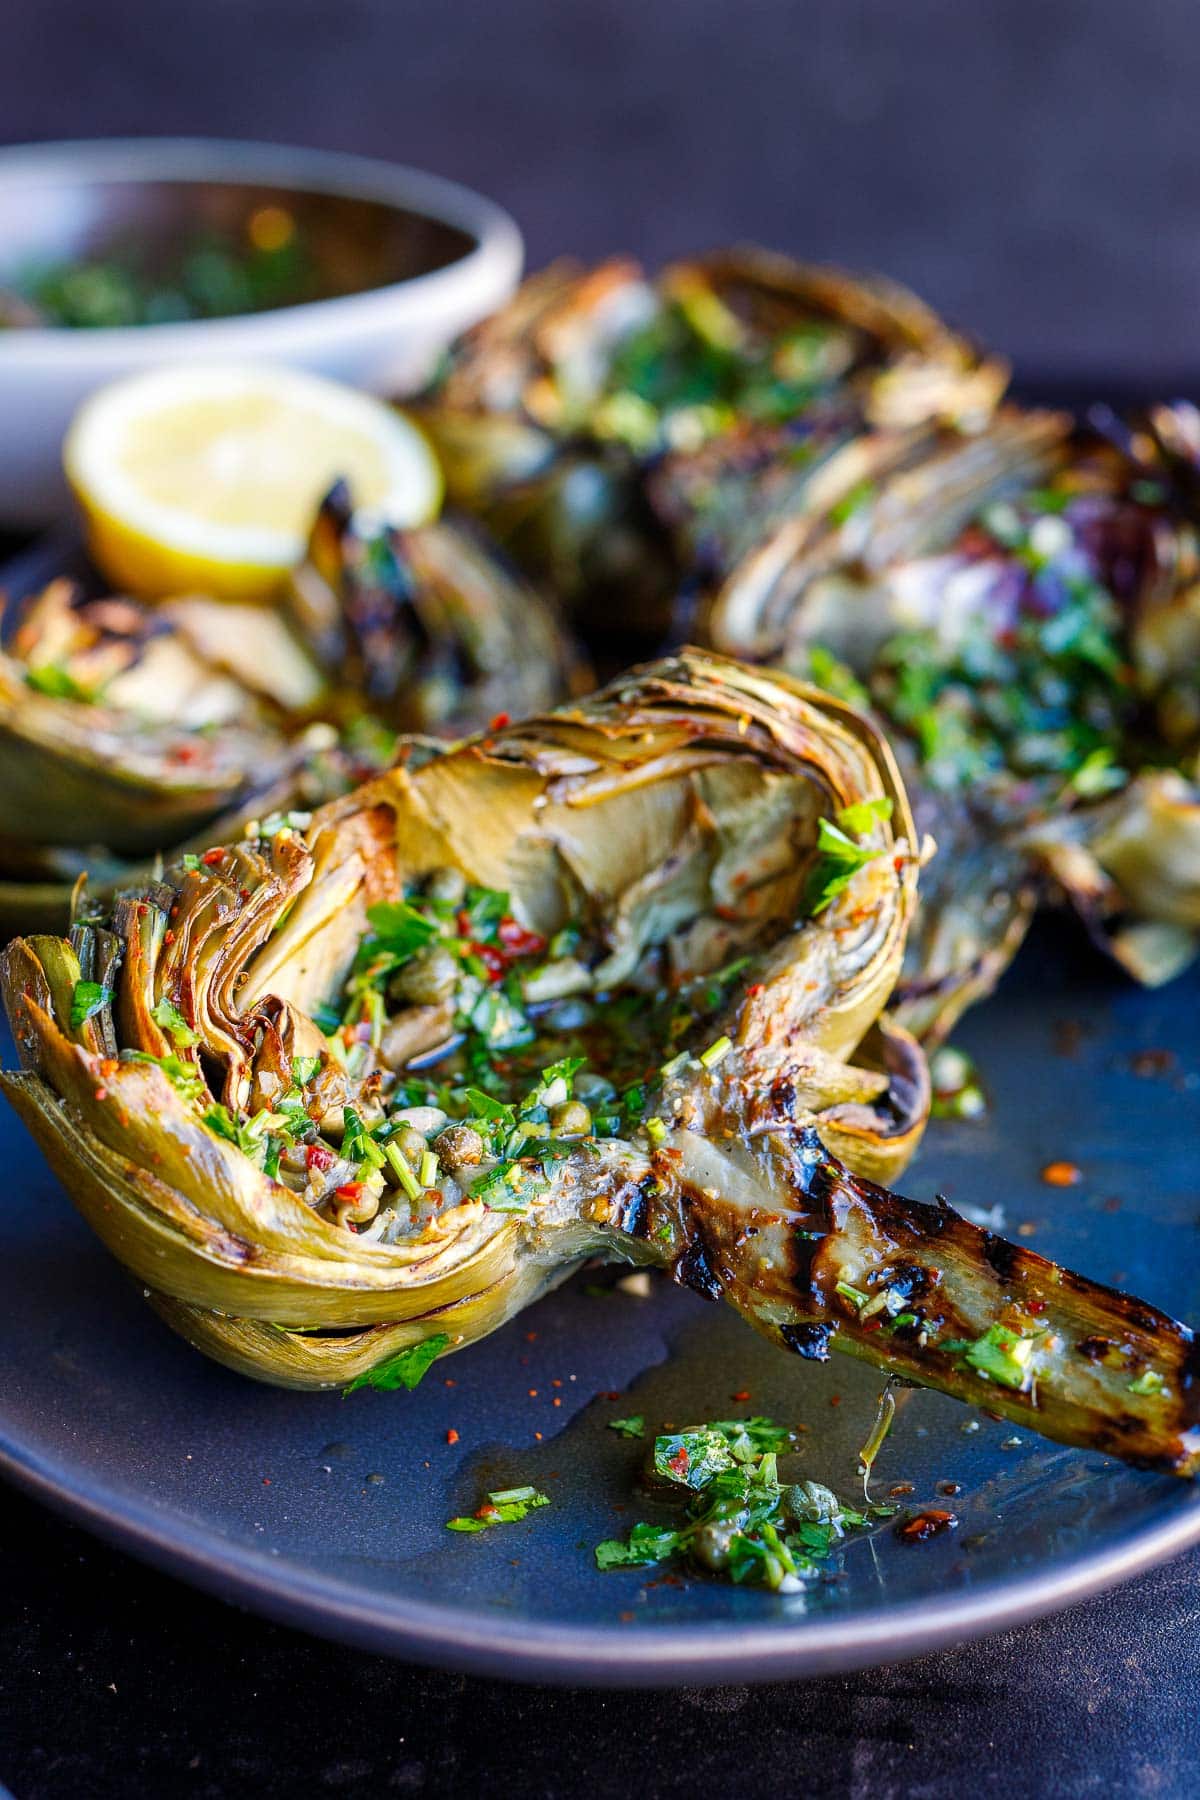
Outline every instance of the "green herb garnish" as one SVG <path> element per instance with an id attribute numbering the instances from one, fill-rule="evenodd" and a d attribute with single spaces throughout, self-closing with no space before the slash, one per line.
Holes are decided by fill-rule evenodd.
<path id="1" fill-rule="evenodd" d="M 549 1497 L 529 1486 L 489 1493 L 486 1505 L 473 1515 L 457 1517 L 447 1521 L 446 1528 L 459 1533 L 476 1533 L 504 1523 L 517 1522 L 525 1518 L 531 1512 L 550 1505 Z"/>
<path id="2" fill-rule="evenodd" d="M 186 1048 L 195 1044 L 197 1040 L 196 1034 L 170 999 L 163 995 L 152 1010 L 151 1017 L 178 1047 Z"/>
<path id="3" fill-rule="evenodd" d="M 342 1392 L 347 1395 L 359 1389 L 368 1387 L 383 1391 L 393 1391 L 403 1388 L 410 1391 L 416 1388 L 434 1361 L 449 1347 L 450 1339 L 446 1333 L 438 1333 L 407 1347 L 382 1363 L 356 1376 Z"/>
<path id="4" fill-rule="evenodd" d="M 113 989 L 93 981 L 82 980 L 75 983 L 72 993 L 70 1012 L 70 1027 L 76 1030 L 112 1003 Z"/>
<path id="5" fill-rule="evenodd" d="M 964 1360 L 981 1375 L 1015 1391 L 1023 1391 L 1028 1385 L 1031 1377 L 1030 1364 L 1036 1340 L 1001 1324 L 992 1324 L 981 1337 L 968 1345 L 964 1353 Z"/>
<path id="6" fill-rule="evenodd" d="M 878 847 L 860 844 L 836 824 L 823 817 L 818 822 L 818 837 L 816 857 L 807 877 L 802 903 L 803 913 L 809 917 L 816 917 L 844 890 L 859 871 L 882 853 Z"/>

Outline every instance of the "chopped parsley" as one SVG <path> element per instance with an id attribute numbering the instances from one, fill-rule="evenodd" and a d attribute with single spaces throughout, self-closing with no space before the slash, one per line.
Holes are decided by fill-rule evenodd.
<path id="1" fill-rule="evenodd" d="M 81 980 L 75 983 L 72 993 L 70 1012 L 70 1027 L 76 1030 L 111 1004 L 113 997 L 113 990 L 105 985 L 92 981 Z"/>
<path id="2" fill-rule="evenodd" d="M 530 1486 L 525 1486 L 489 1493 L 484 1505 L 473 1515 L 453 1517 L 446 1524 L 446 1529 L 460 1533 L 477 1533 L 505 1523 L 519 1522 L 531 1512 L 550 1505 L 549 1497 Z"/>
<path id="3" fill-rule="evenodd" d="M 80 685 L 64 666 L 50 662 L 26 668 L 25 683 L 37 692 L 48 697 L 90 703 L 96 698 L 94 693 Z"/>
<path id="4" fill-rule="evenodd" d="M 1047 779 L 1086 801 L 1124 785 L 1123 758 L 1115 748 L 1137 724 L 1139 699 L 1123 648 L 1121 607 L 1106 585 L 1089 544 L 1087 513 L 1073 519 L 1070 485 L 1030 490 L 1016 501 L 987 505 L 942 560 L 950 573 L 970 570 L 976 595 L 965 616 L 956 612 L 951 629 L 944 624 L 900 631 L 883 642 L 861 682 L 822 646 L 809 650 L 809 674 L 819 684 L 860 704 L 870 703 L 911 740 L 920 756 L 925 781 L 942 790 L 957 790 L 1007 775 Z"/>
<path id="5" fill-rule="evenodd" d="M 410 1391 L 416 1388 L 435 1360 L 449 1347 L 450 1339 L 446 1333 L 437 1333 L 400 1351 L 382 1363 L 354 1377 L 343 1392 L 347 1395 L 361 1388 L 369 1387 L 382 1391 L 393 1391 L 403 1388 Z"/>
<path id="6" fill-rule="evenodd" d="M 608 1422 L 608 1428 L 626 1438 L 642 1439 L 645 1435 L 645 1420 L 644 1415 L 633 1415 L 626 1418 L 612 1420 Z"/>
<path id="7" fill-rule="evenodd" d="M 593 1552 L 598 1570 L 654 1565 L 679 1555 L 695 1566 L 724 1575 L 735 1583 L 793 1592 L 814 1575 L 847 1530 L 864 1526 L 869 1514 L 846 1508 L 830 1490 L 808 1480 L 792 1485 L 779 1480 L 778 1455 L 792 1442 L 791 1433 L 765 1418 L 719 1421 L 656 1437 L 652 1453 L 652 1469 L 669 1486 L 687 1493 L 684 1523 L 674 1526 L 639 1521 L 624 1539 L 606 1540 Z"/>
<path id="8" fill-rule="evenodd" d="M 178 1009 L 165 995 L 156 1004 L 150 1013 L 153 1019 L 178 1047 L 189 1047 L 195 1044 L 197 1040 L 196 1034 L 187 1023 Z"/>
<path id="9" fill-rule="evenodd" d="M 986 1378 L 1015 1391 L 1024 1391 L 1029 1385 L 1032 1377 L 1031 1362 L 1037 1337 L 1043 1335 L 1025 1336 L 1008 1326 L 993 1323 L 980 1338 L 967 1344 L 963 1353 L 966 1363 Z"/>
<path id="10" fill-rule="evenodd" d="M 811 918 L 817 916 L 843 891 L 858 872 L 882 853 L 880 847 L 863 844 L 859 840 L 877 820 L 891 818 L 892 801 L 884 796 L 874 800 L 857 803 L 842 810 L 834 823 L 823 817 L 819 819 L 816 855 L 806 881 L 802 904 L 804 913 Z"/>

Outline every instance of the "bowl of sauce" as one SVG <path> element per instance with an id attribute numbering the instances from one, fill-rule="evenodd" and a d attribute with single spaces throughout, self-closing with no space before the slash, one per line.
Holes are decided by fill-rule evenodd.
<path id="1" fill-rule="evenodd" d="M 449 340 L 502 303 L 519 279 L 523 244 L 513 220 L 494 203 L 456 184 L 402 166 L 338 153 L 218 140 L 141 139 L 25 146 L 0 150 L 0 489 L 0 528 L 28 529 L 56 517 L 66 501 L 59 460 L 63 434 L 80 401 L 109 379 L 169 362 L 282 362 L 324 373 L 376 392 L 402 396 L 418 387 Z"/>

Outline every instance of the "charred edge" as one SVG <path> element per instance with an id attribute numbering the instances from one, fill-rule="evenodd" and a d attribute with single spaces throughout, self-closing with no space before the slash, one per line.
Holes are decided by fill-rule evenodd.
<path id="1" fill-rule="evenodd" d="M 1187 1330 L 1179 1372 L 1179 1383 L 1183 1406 L 1185 1430 L 1200 1427 L 1200 1340 Z"/>
<path id="2" fill-rule="evenodd" d="M 773 1108 L 781 1118 L 790 1120 L 795 1117 L 796 1099 L 794 1084 L 785 1077 L 775 1081 L 770 1090 L 770 1098 Z M 801 1135 L 802 1144 L 812 1140 L 820 1148 L 815 1132 L 808 1128 Z"/>
<path id="3" fill-rule="evenodd" d="M 678 1284 L 686 1286 L 707 1299 L 715 1301 L 723 1298 L 724 1290 L 721 1280 L 711 1265 L 708 1249 L 698 1228 L 694 1228 L 694 1235 L 675 1266 L 673 1277 Z"/>
<path id="4" fill-rule="evenodd" d="M 830 1341 L 836 1329 L 834 1324 L 813 1322 L 799 1325 L 785 1325 L 781 1327 L 781 1335 L 787 1348 L 804 1359 L 825 1362 L 830 1360 Z"/>
<path id="5" fill-rule="evenodd" d="M 926 1295 L 933 1279 L 929 1270 L 917 1264 L 899 1262 L 891 1264 L 878 1274 L 871 1286 L 883 1286 L 906 1302 L 910 1302 Z"/>
<path id="6" fill-rule="evenodd" d="M 803 1298 L 811 1298 L 816 1291 L 815 1263 L 827 1234 L 817 1231 L 804 1231 L 798 1228 L 792 1235 L 791 1246 L 794 1264 L 793 1271 L 794 1287 Z"/>
<path id="7" fill-rule="evenodd" d="M 650 1196 L 656 1180 L 652 1174 L 646 1176 L 635 1188 L 624 1204 L 618 1223 L 618 1229 L 623 1233 L 635 1238 L 647 1238 L 649 1230 Z"/>
<path id="8" fill-rule="evenodd" d="M 1018 1246 L 991 1232 L 986 1232 L 983 1241 L 983 1255 L 1002 1285 L 1007 1285 L 1012 1282 L 1019 1272 L 1022 1253 Z"/>

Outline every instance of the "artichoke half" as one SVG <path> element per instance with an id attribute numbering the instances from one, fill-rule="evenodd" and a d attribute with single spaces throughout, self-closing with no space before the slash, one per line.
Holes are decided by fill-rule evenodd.
<path id="1" fill-rule="evenodd" d="M 1074 1440 L 1186 1474 L 1200 1457 L 1197 1354 L 1187 1329 L 975 1229 L 947 1208 L 906 1202 L 870 1178 L 898 1174 L 919 1139 L 930 1092 L 919 1050 L 881 1011 L 896 979 L 916 889 L 917 858 L 904 790 L 884 742 L 854 710 L 795 681 L 693 651 L 631 673 L 591 699 L 444 751 L 416 745 L 392 770 L 324 810 L 303 836 L 287 829 L 225 849 L 119 901 L 109 922 L 9 946 L 0 973 L 23 1067 L 3 1084 L 85 1215 L 180 1333 L 231 1367 L 286 1386 L 410 1385 L 429 1360 L 488 1333 L 590 1254 L 661 1266 L 702 1294 L 729 1299 L 756 1327 L 805 1360 L 845 1351 Z"/>
<path id="2" fill-rule="evenodd" d="M 4 1078 L 6 1089 L 85 1215 L 181 1330 L 212 1353 L 265 1378 L 307 1387 L 341 1383 L 436 1332 L 456 1346 L 490 1330 L 590 1252 L 670 1261 L 671 1244 L 630 1224 L 645 1219 L 665 1137 L 733 1106 L 758 1139 L 818 1119 L 826 1141 L 859 1170 L 898 1173 L 918 1141 L 929 1103 L 924 1065 L 910 1040 L 879 1017 L 898 970 L 917 877 L 906 801 L 887 748 L 850 709 L 789 682 L 695 653 L 633 674 L 589 700 L 443 752 L 422 748 L 297 832 L 242 842 L 121 898 L 107 924 L 13 943 L 3 955 L 3 987 L 25 1072 Z M 562 1078 L 552 1075 L 529 1157 L 502 1153 L 492 1128 L 549 1067 L 583 1045 L 594 1086 L 590 1124 L 607 1108 L 606 1136 L 554 1111 Z M 435 1120 L 421 1153 L 438 1159 L 435 1201 L 387 1154 L 397 1113 L 402 1133 Z M 479 1032 L 480 1006 L 504 1002 L 523 982 L 535 1034 Z M 418 945 L 379 1000 L 362 972 L 387 951 L 389 930 L 411 930 Z M 502 896 L 504 931 L 482 944 L 456 934 L 476 894 Z M 508 941 L 531 944 L 496 987 L 450 953 L 464 941 L 490 962 Z M 849 818 L 849 864 L 820 861 L 820 819 Z M 413 920 L 449 892 L 452 936 L 442 941 Z M 491 1070 L 453 1060 L 465 1035 L 470 1053 L 498 1044 Z M 808 919 L 805 896 L 815 871 L 832 896 Z M 443 1062 L 460 1094 L 436 1105 Z"/>
<path id="3" fill-rule="evenodd" d="M 469 525 L 444 521 L 403 533 L 357 518 L 340 488 L 322 505 L 307 558 L 279 608 L 227 604 L 190 596 L 150 607 L 124 598 L 90 599 L 72 583 L 57 580 L 22 608 L 0 659 L 0 736 L 8 778 L 0 798 L 0 926 L 66 920 L 72 886 L 85 870 L 97 892 L 134 877 L 138 861 L 162 851 L 198 850 L 239 832 L 247 819 L 314 807 L 387 761 L 396 730 L 452 734 L 479 727 L 500 712 L 519 713 L 555 702 L 576 680 L 576 659 L 547 605 Z"/>
<path id="4" fill-rule="evenodd" d="M 869 424 L 899 438 L 934 421 L 974 429 L 990 415 L 1006 383 L 1007 370 L 952 332 L 914 296 L 894 284 L 806 265 L 756 249 L 742 248 L 669 267 L 651 284 L 636 265 L 620 259 L 588 271 L 561 262 L 528 280 L 508 307 L 461 340 L 421 412 L 442 456 L 452 496 L 484 519 L 520 560 L 585 609 L 594 627 L 665 631 L 676 586 L 694 574 L 696 541 L 726 529 L 725 514 L 766 516 L 833 460 L 837 468 L 821 477 L 833 494 L 854 483 L 854 461 L 833 456 Z"/>
<path id="5" fill-rule="evenodd" d="M 1186 702 L 1188 618 L 1196 589 L 1195 514 L 1152 466 L 1056 415 L 1003 410 L 974 438 L 948 437 L 898 465 L 878 438 L 859 441 L 858 454 L 878 459 L 854 506 L 797 512 L 768 531 L 727 577 L 706 618 L 713 641 L 728 652 L 781 663 L 874 706 L 896 743 L 921 829 L 930 831 L 944 851 L 924 888 L 896 1010 L 927 1044 L 945 1036 L 965 1006 L 987 993 L 1019 944 L 1040 896 L 1067 893 L 1099 941 L 1144 982 L 1164 981 L 1191 958 L 1200 939 L 1200 796 L 1192 782 L 1200 714 Z"/>

